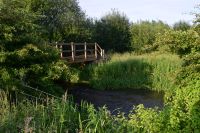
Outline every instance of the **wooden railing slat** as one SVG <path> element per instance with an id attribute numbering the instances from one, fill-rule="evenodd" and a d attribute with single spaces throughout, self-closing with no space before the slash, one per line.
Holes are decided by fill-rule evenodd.
<path id="1" fill-rule="evenodd" d="M 99 44 L 95 43 L 76 43 L 70 42 L 72 43 L 56 43 L 56 48 L 60 49 L 60 55 L 62 59 L 65 59 L 69 61 L 70 62 L 78 62 L 93 61 L 106 58 L 105 57 L 104 54 L 105 54 L 103 49 L 101 48 Z M 71 52 L 71 56 L 69 55 Z M 68 54 L 68 55 L 65 54 L 69 53 Z M 70 47 L 67 47 L 68 46 Z"/>

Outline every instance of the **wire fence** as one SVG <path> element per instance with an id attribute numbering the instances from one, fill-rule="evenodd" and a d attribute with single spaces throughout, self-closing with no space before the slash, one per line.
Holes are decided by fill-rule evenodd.
<path id="1" fill-rule="evenodd" d="M 54 98 L 52 99 L 60 100 L 64 102 L 66 102 L 68 98 L 67 91 L 65 93 L 62 97 L 59 97 L 49 93 L 41 90 L 37 88 L 35 88 L 29 85 L 24 83 L 23 81 L 21 84 L 22 86 L 31 90 L 32 90 L 32 92 L 39 92 L 41 96 L 41 94 L 42 94 L 46 96 L 46 98 L 42 97 L 37 95 L 38 96 L 34 96 L 33 93 L 31 94 L 29 94 L 23 91 L 18 90 L 17 92 L 27 97 L 37 100 L 45 101 L 48 102 L 49 98 Z"/>
<path id="2" fill-rule="evenodd" d="M 46 92 L 38 89 L 30 86 L 26 84 L 22 84 L 22 86 L 30 89 L 34 91 L 36 91 L 51 97 L 62 100 L 63 99 L 59 97 L 52 94 Z"/>

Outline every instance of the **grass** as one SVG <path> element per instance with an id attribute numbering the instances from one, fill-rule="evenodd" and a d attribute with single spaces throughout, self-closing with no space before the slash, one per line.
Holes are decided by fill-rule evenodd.
<path id="1" fill-rule="evenodd" d="M 69 96 L 64 95 L 62 99 L 48 98 L 40 100 L 39 99 L 25 98 L 22 96 L 17 100 L 15 104 L 9 102 L 8 94 L 0 90 L 0 132 L 11 133 L 26 132 L 45 133 L 49 133 L 53 132 L 57 133 L 61 133 L 65 132 L 70 133 L 140 133 L 152 132 L 153 133 L 162 132 L 166 133 L 170 132 L 200 132 L 200 123 L 199 119 L 200 113 L 200 90 L 199 77 L 194 81 L 191 80 L 186 87 L 177 88 L 175 83 L 176 73 L 181 66 L 182 62 L 179 56 L 154 53 L 153 54 L 137 55 L 127 53 L 122 55 L 118 54 L 113 55 L 111 60 L 105 64 L 93 65 L 84 70 L 84 73 L 80 73 L 82 78 L 86 77 L 92 85 L 102 88 L 111 89 L 144 88 L 142 87 L 150 88 L 161 91 L 162 90 L 175 89 L 175 91 L 169 95 L 165 95 L 166 100 L 164 108 L 162 110 L 155 108 L 146 108 L 142 105 L 135 106 L 126 118 L 122 112 L 115 116 L 111 115 L 109 111 L 104 107 L 95 109 L 93 105 L 82 101 L 81 105 L 76 105 Z M 90 75 L 95 76 L 90 80 Z"/>
<path id="2" fill-rule="evenodd" d="M 181 67 L 182 62 L 180 58 L 176 55 L 168 54 L 164 54 L 156 53 L 140 55 L 136 55 L 129 53 L 125 53 L 127 54 L 114 54 L 109 62 L 103 64 L 93 65 L 86 69 L 88 69 L 92 70 L 91 72 L 85 71 L 91 75 L 86 76 L 91 78 L 89 80 L 91 85 L 95 88 L 100 89 L 135 89 L 146 88 L 160 91 L 163 90 L 167 90 L 171 88 L 175 88 L 175 79 L 176 73 Z"/>
<path id="3" fill-rule="evenodd" d="M 177 90 L 172 102 L 170 103 L 161 110 L 154 108 L 144 108 L 143 104 L 133 108 L 134 110 L 130 112 L 126 119 L 122 113 L 116 116 L 112 116 L 105 106 L 97 110 L 90 104 L 83 102 L 78 106 L 74 104 L 71 100 L 65 97 L 61 100 L 54 99 L 50 98 L 43 100 L 43 102 L 37 102 L 37 100 L 30 100 L 25 99 L 14 104 L 10 104 L 6 93 L 0 90 L 0 132 L 4 133 L 27 133 L 31 132 L 40 133 L 96 133 L 143 133 L 151 132 L 154 133 L 161 132 L 165 133 L 178 132 L 200 132 L 199 125 L 200 127 L 199 115 L 200 117 L 200 109 L 199 111 L 200 104 L 199 100 L 200 96 L 199 86 L 195 86 L 187 88 L 182 88 Z"/>
<path id="4" fill-rule="evenodd" d="M 34 99 L 35 100 L 30 100 L 25 99 L 15 104 L 10 104 L 6 93 L 0 90 L 0 132 L 4 132 L 8 133 L 10 132 L 14 133 L 23 132 L 27 132 L 45 133 L 50 132 L 61 133 L 65 132 L 74 133 L 90 132 L 93 133 L 97 131 L 102 131 L 102 130 L 106 131 L 115 132 L 117 131 L 117 125 L 112 117 L 106 109 L 102 107 L 98 112 L 94 109 L 93 105 L 83 102 L 80 106 L 75 105 L 72 100 L 64 98 L 63 100 L 58 100 L 50 98 L 42 101 L 45 103 L 38 102 Z M 103 128 L 108 127 L 107 130 Z"/>

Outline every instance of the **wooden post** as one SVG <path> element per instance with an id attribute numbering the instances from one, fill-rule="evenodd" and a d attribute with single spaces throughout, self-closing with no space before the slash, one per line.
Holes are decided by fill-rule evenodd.
<path id="1" fill-rule="evenodd" d="M 60 55 L 62 59 L 63 55 L 63 49 L 61 48 L 63 48 L 61 43 L 60 48 Z"/>
<path id="2" fill-rule="evenodd" d="M 84 50 L 85 60 L 87 60 L 87 46 L 86 41 L 84 45 Z"/>
<path id="3" fill-rule="evenodd" d="M 75 43 L 73 43 L 74 49 L 74 53 L 73 51 L 74 55 L 74 59 L 75 61 L 76 53 L 76 47 Z"/>
<path id="4" fill-rule="evenodd" d="M 56 48 L 58 48 L 58 45 L 56 41 Z"/>
<path id="5" fill-rule="evenodd" d="M 75 51 L 73 42 L 71 42 L 71 45 L 72 57 L 73 62 L 75 58 L 74 59 L 75 54 L 74 56 L 74 51 Z"/>
<path id="6" fill-rule="evenodd" d="M 95 42 L 95 59 L 97 59 L 97 44 Z"/>
<path id="7" fill-rule="evenodd" d="M 102 57 L 104 61 L 105 56 L 105 52 L 103 48 L 102 53 Z"/>
<path id="8" fill-rule="evenodd" d="M 100 54 L 102 59 L 103 54 L 103 50 L 101 48 L 101 53 Z"/>

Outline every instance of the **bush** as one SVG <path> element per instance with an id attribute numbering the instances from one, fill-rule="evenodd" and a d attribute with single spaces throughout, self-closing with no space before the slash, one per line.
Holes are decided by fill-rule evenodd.
<path id="1" fill-rule="evenodd" d="M 159 34 L 163 34 L 167 28 L 168 30 L 169 28 L 169 26 L 161 21 L 141 21 L 137 23 L 133 23 L 130 27 L 131 37 L 131 47 L 135 52 L 142 53 L 146 53 L 154 51 L 153 44 L 156 38 L 156 34 L 161 33 Z"/>
<path id="2" fill-rule="evenodd" d="M 175 53 L 181 56 L 182 56 L 199 51 L 199 37 L 198 33 L 192 30 L 184 31 L 177 31 L 169 30 L 162 34 L 157 34 L 156 41 L 155 39 L 154 47 L 158 47 L 156 48 L 161 49 L 164 51 L 168 51 L 172 53 Z"/>
<path id="3" fill-rule="evenodd" d="M 74 75 L 71 71 L 71 70 L 63 61 L 59 60 L 59 55 L 57 50 L 49 46 L 45 46 L 45 45 L 37 47 L 38 46 L 32 45 L 27 45 L 22 48 L 23 49 L 12 51 L 14 52 L 1 52 L 0 57 L 0 65 L 1 63 L 0 71 L 2 71 L 0 74 L 0 79 L 3 83 L 1 87 L 5 89 L 9 87 L 5 87 L 7 86 L 11 86 L 8 88 L 16 88 L 20 89 L 22 87 L 16 87 L 16 83 L 21 84 L 21 82 L 23 82 L 33 86 L 34 87 L 38 87 L 41 89 L 47 89 L 45 90 L 49 92 L 52 91 L 57 91 L 53 89 L 57 86 L 53 82 L 60 80 L 66 81 L 70 81 L 73 74 L 73 79 L 75 79 Z"/>

